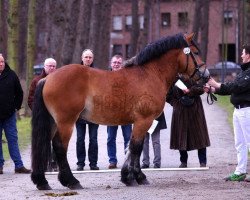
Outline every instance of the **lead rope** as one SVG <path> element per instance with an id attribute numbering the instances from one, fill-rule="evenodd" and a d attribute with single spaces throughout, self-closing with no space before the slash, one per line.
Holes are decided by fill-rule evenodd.
<path id="1" fill-rule="evenodd" d="M 207 102 L 210 106 L 211 105 L 215 102 L 213 101 L 217 101 L 217 97 L 211 92 L 211 85 L 209 91 L 207 94 Z"/>

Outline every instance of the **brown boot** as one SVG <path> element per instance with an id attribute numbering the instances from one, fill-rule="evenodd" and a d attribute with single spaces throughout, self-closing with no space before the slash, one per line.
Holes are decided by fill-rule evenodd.
<path id="1" fill-rule="evenodd" d="M 3 169 L 4 168 L 0 167 L 0 174 L 3 174 Z"/>
<path id="2" fill-rule="evenodd" d="M 17 168 L 15 169 L 15 173 L 26 174 L 30 174 L 31 172 L 31 170 L 27 169 L 23 166 L 24 167 Z"/>
<path id="3" fill-rule="evenodd" d="M 107 168 L 112 169 L 116 169 L 117 168 L 117 164 L 113 163 L 110 163 L 109 167 Z"/>

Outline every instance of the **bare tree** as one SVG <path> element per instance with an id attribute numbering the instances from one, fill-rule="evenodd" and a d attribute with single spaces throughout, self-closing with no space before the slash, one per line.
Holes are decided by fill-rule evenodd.
<path id="1" fill-rule="evenodd" d="M 89 37 L 91 17 L 92 5 L 92 1 L 86 0 L 81 0 L 80 9 L 80 13 L 77 24 L 76 33 L 76 44 L 74 50 L 72 61 L 74 63 L 78 63 L 81 61 L 80 57 L 83 50 L 83 49 L 88 48 L 89 41 Z"/>
<path id="2" fill-rule="evenodd" d="M 8 7 L 8 0 L 1 0 L 0 3 L 0 53 L 2 53 L 7 59 L 7 46 L 8 34 L 7 23 Z"/>
<path id="3" fill-rule="evenodd" d="M 139 37 L 140 31 L 139 23 L 138 6 L 138 0 L 134 0 L 131 2 L 132 10 L 132 22 L 131 37 L 130 42 L 131 40 L 131 46 L 129 54 L 130 54 L 129 57 L 132 57 L 136 54 L 137 50 L 137 46 L 139 45 L 137 45 Z"/>
<path id="4" fill-rule="evenodd" d="M 35 60 L 35 64 L 42 63 L 47 55 L 50 55 L 49 40 L 49 29 L 51 28 L 50 25 L 49 14 L 46 13 L 50 13 L 49 10 L 49 0 L 36 0 L 35 5 L 35 37 L 36 44 L 35 51 L 36 55 Z"/>
<path id="5" fill-rule="evenodd" d="M 104 0 L 106 1 L 98 0 L 93 0 L 91 19 L 90 31 L 89 38 L 89 44 L 88 46 L 93 50 L 95 55 L 94 62 L 95 66 L 102 69 L 107 69 L 108 67 L 109 59 L 110 39 L 110 35 L 111 13 L 111 8 L 112 0 Z"/>
<path id="6" fill-rule="evenodd" d="M 197 33 L 196 34 L 195 39 L 196 41 L 200 41 L 200 47 L 203 59 L 206 61 L 207 55 L 208 36 L 209 24 L 209 8 L 210 0 L 196 0 L 195 12 L 194 16 L 193 25 L 193 32 Z M 198 35 L 202 36 L 201 37 L 200 40 L 198 39 Z"/>
<path id="7" fill-rule="evenodd" d="M 144 0 L 144 16 L 143 29 L 140 34 L 138 41 L 138 47 L 137 49 L 139 50 L 143 48 L 148 44 L 149 40 L 150 23 L 151 11 L 151 0 Z"/>
<path id="8" fill-rule="evenodd" d="M 27 36 L 28 18 L 28 13 L 27 11 L 29 0 L 19 0 L 18 10 L 19 10 L 18 24 L 19 28 L 18 51 L 19 58 L 18 61 L 18 70 L 19 78 L 24 79 L 25 79 L 26 75 L 26 66 L 27 54 L 25 50 L 27 46 Z"/>
<path id="9" fill-rule="evenodd" d="M 64 34 L 62 50 L 61 57 L 61 63 L 62 65 L 69 64 L 71 63 L 73 58 L 73 54 L 76 43 L 77 32 L 76 31 L 77 27 L 77 23 L 76 23 L 78 20 L 80 11 L 80 7 L 81 1 L 79 0 L 75 0 L 71 1 L 67 1 L 67 7 L 68 12 L 64 14 L 67 16 L 67 20 L 65 26 L 65 34 Z"/>
<path id="10" fill-rule="evenodd" d="M 68 11 L 67 3 L 70 1 L 64 0 L 60 0 L 56 1 L 50 0 L 49 5 L 50 11 L 46 14 L 50 13 L 49 16 L 50 16 L 49 20 L 51 21 L 50 25 L 49 34 L 49 45 L 48 47 L 51 51 L 49 56 L 55 58 L 59 66 L 63 65 L 62 64 L 61 58 L 62 50 L 62 45 L 64 41 L 63 40 L 65 32 L 65 27 L 68 22 L 67 21 L 67 16 L 66 14 Z"/>
<path id="11" fill-rule="evenodd" d="M 15 70 L 17 73 L 18 75 L 18 43 L 19 35 L 18 16 L 18 1 L 12 0 L 10 0 L 9 3 L 8 23 L 8 62 L 11 68 Z"/>

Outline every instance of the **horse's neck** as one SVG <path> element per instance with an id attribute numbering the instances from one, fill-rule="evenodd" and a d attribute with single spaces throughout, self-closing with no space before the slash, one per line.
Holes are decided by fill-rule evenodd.
<path id="1" fill-rule="evenodd" d="M 160 59 L 151 64 L 152 65 L 147 66 L 148 70 L 147 68 L 148 73 L 152 73 L 155 77 L 153 78 L 159 78 L 161 81 L 166 87 L 166 89 L 170 89 L 169 88 L 173 83 L 176 78 L 176 77 L 178 73 L 177 64 L 174 62 L 170 60 L 168 61 L 170 62 L 166 62 L 166 59 L 162 60 L 161 61 Z"/>

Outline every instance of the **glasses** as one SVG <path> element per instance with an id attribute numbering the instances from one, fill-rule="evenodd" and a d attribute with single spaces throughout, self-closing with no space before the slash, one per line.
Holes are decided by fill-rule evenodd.
<path id="1" fill-rule="evenodd" d="M 122 64 L 122 63 L 118 61 L 114 61 L 111 63 L 116 64 Z"/>
<path id="2" fill-rule="evenodd" d="M 55 68 L 57 66 L 53 65 L 45 65 L 50 68 Z"/>

